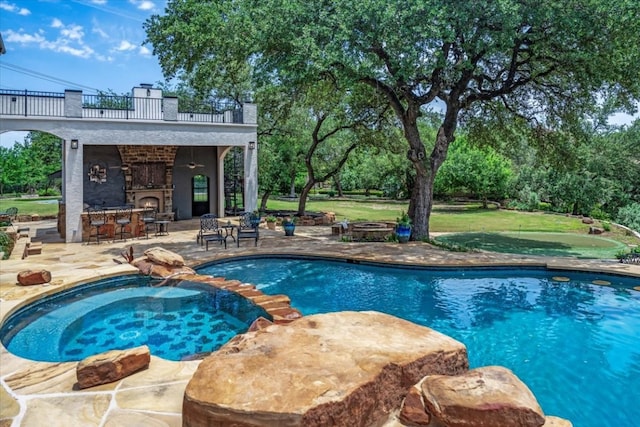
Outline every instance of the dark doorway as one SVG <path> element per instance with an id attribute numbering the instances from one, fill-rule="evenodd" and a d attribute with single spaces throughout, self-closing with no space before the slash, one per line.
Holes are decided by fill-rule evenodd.
<path id="1" fill-rule="evenodd" d="M 204 175 L 195 175 L 192 179 L 192 217 L 197 217 L 210 212 L 209 203 L 209 178 Z"/>

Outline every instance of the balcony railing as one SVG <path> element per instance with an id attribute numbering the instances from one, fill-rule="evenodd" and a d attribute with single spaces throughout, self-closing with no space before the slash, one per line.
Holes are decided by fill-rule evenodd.
<path id="1" fill-rule="evenodd" d="M 10 90 L 0 90 L 0 114 L 12 115 L 35 116 L 45 116 L 64 117 L 64 105 L 65 97 L 64 93 L 59 93 Z"/>
<path id="2" fill-rule="evenodd" d="M 71 92 L 79 97 L 73 100 L 69 98 L 67 93 L 59 93 L 9 90 L 0 90 L 0 115 L 63 117 L 121 120 L 145 120 L 212 123 L 243 123 L 243 109 L 233 102 L 221 101 L 181 105 L 175 98 L 157 98 L 103 95 L 80 95 L 76 92 Z M 169 109 L 173 111 L 172 115 L 168 113 Z"/>

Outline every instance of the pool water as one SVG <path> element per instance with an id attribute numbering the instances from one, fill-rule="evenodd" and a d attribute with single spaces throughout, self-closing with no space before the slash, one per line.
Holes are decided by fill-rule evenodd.
<path id="1" fill-rule="evenodd" d="M 263 309 L 256 306 L 234 293 L 216 289 L 210 286 L 192 282 L 182 282 L 176 287 L 151 287 L 148 282 L 138 276 L 97 281 L 87 288 L 83 287 L 45 298 L 41 301 L 26 307 L 6 320 L 0 332 L 0 338 L 7 349 L 14 354 L 32 360 L 54 362 L 77 361 L 104 351 L 148 345 L 152 354 L 170 360 L 181 360 L 186 357 L 214 351 L 236 335 L 245 332 L 253 320 L 260 316 L 269 317 Z"/>
<path id="2" fill-rule="evenodd" d="M 640 387 L 640 292 L 631 289 L 640 285 L 640 280 L 609 275 L 590 275 L 564 271 L 501 269 L 407 269 L 326 261 L 259 258 L 213 264 L 200 268 L 199 272 L 255 284 L 266 294 L 287 294 L 293 306 L 306 314 L 351 310 L 374 310 L 388 313 L 437 330 L 462 342 L 467 346 L 471 367 L 498 365 L 508 367 L 532 390 L 545 413 L 570 419 L 575 427 L 629 427 L 639 425 L 640 407 L 637 403 Z M 608 287 L 593 285 L 592 280 L 604 280 L 611 283 Z M 558 276 L 569 277 L 570 281 L 553 280 Z"/>

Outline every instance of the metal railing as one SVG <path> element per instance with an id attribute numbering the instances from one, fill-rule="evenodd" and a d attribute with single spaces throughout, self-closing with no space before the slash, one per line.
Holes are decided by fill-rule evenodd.
<path id="1" fill-rule="evenodd" d="M 64 108 L 65 95 L 62 93 L 10 90 L 0 90 L 0 114 L 12 115 L 35 116 L 43 116 L 64 117 L 65 113 Z"/>
<path id="2" fill-rule="evenodd" d="M 149 120 L 163 120 L 163 99 L 125 96 L 95 95 L 83 95 L 82 102 L 83 113 L 82 114 L 83 118 L 94 118 L 113 119 L 128 120 L 132 119 Z"/>
<path id="3" fill-rule="evenodd" d="M 242 108 L 239 108 L 235 102 L 229 101 L 211 101 L 203 103 L 199 103 L 195 105 L 190 104 L 186 105 L 178 105 L 178 121 L 197 122 L 228 123 L 243 123 L 243 113 Z"/>
<path id="4" fill-rule="evenodd" d="M 82 118 L 122 120 L 165 120 L 164 112 L 165 108 L 165 98 L 154 98 L 123 96 L 118 96 L 98 94 L 99 95 L 82 95 Z M 0 115 L 65 117 L 65 93 L 6 90 L 0 90 Z M 186 103 L 182 105 L 178 103 L 177 118 L 175 111 L 173 120 L 180 122 L 221 123 L 243 123 L 243 109 L 235 103 L 228 101 L 210 101 L 203 103 Z"/>

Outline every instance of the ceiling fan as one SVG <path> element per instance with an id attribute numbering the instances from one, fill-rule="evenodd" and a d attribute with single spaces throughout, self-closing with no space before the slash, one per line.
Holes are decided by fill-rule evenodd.
<path id="1" fill-rule="evenodd" d="M 191 147 L 191 162 L 188 163 L 184 165 L 179 165 L 183 167 L 187 167 L 190 169 L 194 169 L 200 167 L 204 167 L 204 165 L 203 164 L 199 164 L 194 161 L 193 152 L 193 147 Z"/>

